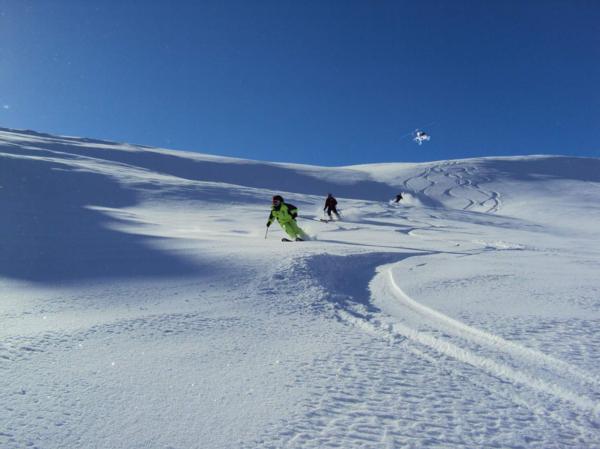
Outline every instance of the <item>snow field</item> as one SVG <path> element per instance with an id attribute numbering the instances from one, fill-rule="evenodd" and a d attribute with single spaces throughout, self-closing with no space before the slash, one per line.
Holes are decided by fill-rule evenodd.
<path id="1" fill-rule="evenodd" d="M 329 168 L 256 162 L 3 129 L 0 134 L 0 201 L 6 213 L 0 223 L 4 238 L 0 254 L 0 447 L 201 448 L 579 448 L 600 448 L 600 338 L 600 286 L 597 276 L 600 248 L 595 237 L 600 192 L 599 161 L 539 156 Z M 264 239 L 271 195 L 278 193 L 301 209 L 299 223 L 315 241 L 281 244 L 282 231 L 275 224 Z M 344 219 L 328 223 L 319 221 L 326 192 L 337 196 Z M 388 203 L 400 190 L 406 198 L 399 204 Z"/>

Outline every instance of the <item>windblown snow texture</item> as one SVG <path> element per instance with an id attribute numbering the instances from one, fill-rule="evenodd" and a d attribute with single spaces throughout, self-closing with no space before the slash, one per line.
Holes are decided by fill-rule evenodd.
<path id="1" fill-rule="evenodd" d="M 0 289 L 0 448 L 302 448 L 600 448 L 600 240 L 596 237 L 600 215 L 600 159 L 539 156 L 440 161 L 420 164 L 382 164 L 334 168 L 258 162 L 22 131 L 0 130 Z M 265 225 L 272 195 L 279 194 L 300 208 L 299 225 L 312 236 L 309 242 L 282 244 L 283 231 L 274 223 L 265 239 Z M 323 200 L 329 191 L 337 197 L 344 218 L 321 223 Z M 405 198 L 398 205 L 391 201 L 400 190 Z"/>

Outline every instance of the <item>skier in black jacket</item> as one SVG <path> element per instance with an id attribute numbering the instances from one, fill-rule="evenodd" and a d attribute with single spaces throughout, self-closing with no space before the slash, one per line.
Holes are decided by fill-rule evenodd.
<path id="1" fill-rule="evenodd" d="M 337 203 L 337 201 L 330 192 L 327 197 L 325 202 L 325 206 L 323 210 L 328 212 L 327 213 L 331 221 L 332 217 L 332 212 L 333 212 L 339 220 L 340 216 L 338 212 L 336 207 Z"/>

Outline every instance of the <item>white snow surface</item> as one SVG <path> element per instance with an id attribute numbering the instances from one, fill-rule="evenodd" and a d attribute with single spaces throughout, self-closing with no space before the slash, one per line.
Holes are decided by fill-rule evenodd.
<path id="1" fill-rule="evenodd" d="M 251 161 L 1 128 L 0 137 L 0 433 L 0 448 L 345 448 L 600 448 L 600 159 L 544 156 L 467 159 L 414 164 L 381 164 L 333 168 Z M 282 244 L 283 233 L 276 222 L 265 236 L 271 196 L 278 193 L 300 209 L 299 224 L 313 240 Z M 327 223 L 320 221 L 325 196 L 330 192 L 337 196 L 343 219 Z M 391 201 L 400 190 L 405 197 L 398 205 Z"/>

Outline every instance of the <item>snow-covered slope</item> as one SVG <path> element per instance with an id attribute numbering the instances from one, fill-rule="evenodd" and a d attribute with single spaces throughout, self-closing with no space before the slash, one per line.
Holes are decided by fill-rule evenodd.
<path id="1" fill-rule="evenodd" d="M 600 244 L 596 235 L 600 214 L 600 159 L 541 156 L 475 159 L 411 164 L 384 164 L 333 168 L 251 161 L 5 129 L 0 131 L 0 204 L 2 208 L 0 255 L 0 447 L 203 448 L 309 448 L 600 447 Z M 300 208 L 299 223 L 314 241 L 284 244 L 276 224 L 265 234 L 271 196 L 277 193 Z M 323 200 L 328 191 L 337 197 L 344 216 L 340 222 L 321 223 Z M 405 198 L 399 205 L 389 202 L 400 190 Z"/>

